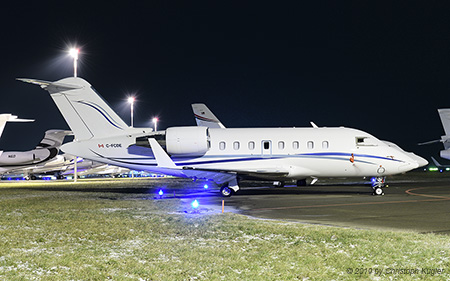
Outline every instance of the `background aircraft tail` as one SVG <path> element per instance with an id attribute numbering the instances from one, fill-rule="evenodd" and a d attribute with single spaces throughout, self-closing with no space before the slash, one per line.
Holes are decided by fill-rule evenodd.
<path id="1" fill-rule="evenodd" d="M 11 114 L 0 114 L 0 137 L 2 134 L 4 129 L 7 122 L 32 122 L 35 120 L 25 119 L 20 119 L 16 116 Z"/>
<path id="2" fill-rule="evenodd" d="M 76 140 L 85 140 L 93 138 L 97 138 L 108 137 L 116 135 L 123 134 L 129 127 L 111 108 L 86 80 L 76 77 L 68 77 L 55 82 L 50 82 L 31 79 L 17 79 L 21 81 L 38 85 L 49 92 L 52 98 L 74 134 Z"/>
<path id="3" fill-rule="evenodd" d="M 41 141 L 36 147 L 36 149 L 47 148 L 52 148 L 54 147 L 59 149 L 59 148 L 62 144 L 66 136 L 72 133 L 71 131 L 63 130 L 47 130 L 45 133 L 44 137 Z"/>
<path id="4" fill-rule="evenodd" d="M 445 136 L 442 137 L 442 141 L 444 145 L 445 150 L 446 149 L 450 148 L 450 108 L 446 108 L 448 109 L 438 109 L 438 112 L 440 116 L 443 127 L 445 132 Z"/>
<path id="5" fill-rule="evenodd" d="M 196 120 L 197 126 L 202 126 L 212 128 L 225 128 L 225 127 L 215 115 L 209 109 L 206 105 L 201 103 L 196 103 L 198 104 L 192 104 L 192 107 L 194 115 Z"/>

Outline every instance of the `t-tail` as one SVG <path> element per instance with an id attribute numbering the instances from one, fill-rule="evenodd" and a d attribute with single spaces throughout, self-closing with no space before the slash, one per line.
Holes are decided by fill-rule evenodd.
<path id="1" fill-rule="evenodd" d="M 197 125 L 212 128 L 225 128 L 225 127 L 220 121 L 205 104 L 199 103 L 191 104 Z"/>
<path id="2" fill-rule="evenodd" d="M 35 120 L 27 119 L 20 119 L 16 116 L 11 114 L 5 113 L 7 114 L 0 114 L 0 136 L 1 136 L 4 130 L 5 126 L 7 122 L 32 122 Z"/>
<path id="3" fill-rule="evenodd" d="M 44 137 L 41 141 L 36 147 L 36 149 L 47 148 L 59 148 L 61 146 L 66 136 L 72 134 L 72 131 L 52 129 L 54 130 L 47 130 L 45 133 Z"/>
<path id="4" fill-rule="evenodd" d="M 52 98 L 71 129 L 76 140 L 86 140 L 94 138 L 101 138 L 124 134 L 130 128 L 111 108 L 86 80 L 76 77 L 69 77 L 53 82 L 31 79 L 18 78 L 18 80 L 29 83 L 38 85 L 49 92 Z"/>
<path id="5" fill-rule="evenodd" d="M 450 147 L 450 109 L 448 108 L 444 109 L 438 109 L 438 113 L 439 113 L 443 128 L 444 128 L 445 134 L 445 135 L 441 137 L 441 141 L 443 144 L 445 149 L 449 149 Z"/>

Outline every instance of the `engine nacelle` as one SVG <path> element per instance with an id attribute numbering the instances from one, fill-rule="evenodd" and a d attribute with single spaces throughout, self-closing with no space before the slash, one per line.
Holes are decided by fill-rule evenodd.
<path id="1" fill-rule="evenodd" d="M 166 130 L 166 148 L 167 152 L 171 155 L 181 155 L 200 156 L 205 154 L 209 150 L 210 146 L 209 136 L 209 132 L 207 127 L 172 127 L 167 129 Z"/>

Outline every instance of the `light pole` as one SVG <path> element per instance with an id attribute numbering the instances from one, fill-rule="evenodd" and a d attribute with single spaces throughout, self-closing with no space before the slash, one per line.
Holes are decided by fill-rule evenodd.
<path id="1" fill-rule="evenodd" d="M 79 50 L 78 48 L 71 48 L 69 51 L 70 56 L 74 57 L 73 58 L 74 72 L 74 77 L 77 77 L 77 62 L 78 58 Z"/>
<path id="2" fill-rule="evenodd" d="M 129 104 L 130 102 L 131 110 L 131 127 L 133 127 L 133 113 L 134 115 L 133 111 L 135 99 L 134 97 L 129 97 L 128 100 Z"/>
<path id="3" fill-rule="evenodd" d="M 154 130 L 156 133 L 157 129 L 157 126 L 158 118 L 154 117 L 152 121 L 153 121 L 154 125 Z"/>

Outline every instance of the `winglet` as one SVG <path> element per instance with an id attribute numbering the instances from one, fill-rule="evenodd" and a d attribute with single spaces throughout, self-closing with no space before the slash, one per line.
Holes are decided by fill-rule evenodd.
<path id="1" fill-rule="evenodd" d="M 157 141 L 153 138 L 149 138 L 148 140 L 156 160 L 157 164 L 158 167 L 165 168 L 178 169 L 178 168 L 171 158 L 169 156 L 162 148 Z"/>

